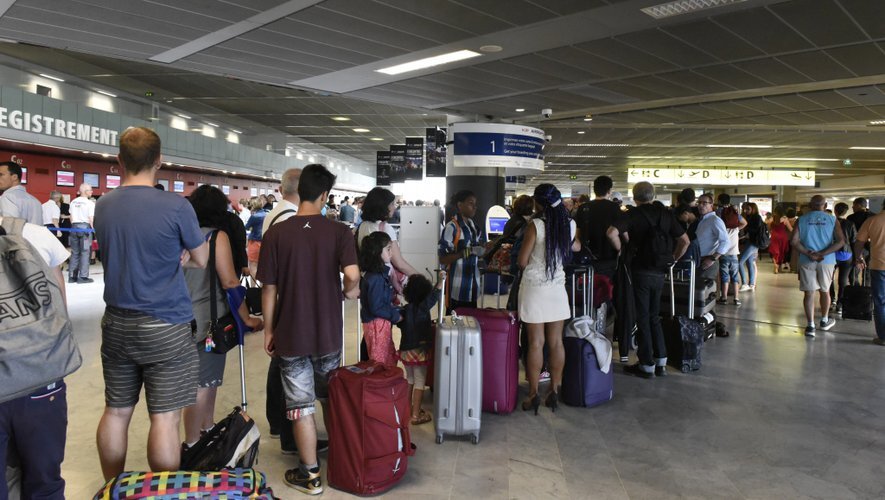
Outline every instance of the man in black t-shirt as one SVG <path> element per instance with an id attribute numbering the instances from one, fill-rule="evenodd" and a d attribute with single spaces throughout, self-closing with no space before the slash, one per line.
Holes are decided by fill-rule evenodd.
<path id="1" fill-rule="evenodd" d="M 625 367 L 625 372 L 644 378 L 666 375 L 667 354 L 659 315 L 664 276 L 667 267 L 656 264 L 650 250 L 656 246 L 652 244 L 657 235 L 656 226 L 674 240 L 672 255 L 662 256 L 666 261 L 677 262 L 689 246 L 689 240 L 682 226 L 670 210 L 652 205 L 654 198 L 654 186 L 647 182 L 639 182 L 633 188 L 633 197 L 637 206 L 607 231 L 607 237 L 617 251 L 621 250 L 621 235 L 627 242 L 627 251 L 631 259 L 631 265 L 637 325 L 637 351 L 639 363 Z"/>
<path id="2" fill-rule="evenodd" d="M 589 250 L 593 258 L 594 270 L 598 273 L 603 274 L 612 278 L 616 270 L 618 254 L 611 245 L 606 234 L 609 227 L 613 226 L 622 214 L 619 205 L 607 198 L 611 195 L 613 183 L 611 178 L 607 176 L 600 176 L 594 179 L 593 188 L 596 198 L 592 201 L 582 204 L 577 210 L 575 221 L 582 238 L 582 248 Z"/>

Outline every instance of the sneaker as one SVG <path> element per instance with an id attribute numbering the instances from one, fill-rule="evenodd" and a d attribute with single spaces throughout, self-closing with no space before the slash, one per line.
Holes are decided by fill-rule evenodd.
<path id="1" fill-rule="evenodd" d="M 820 328 L 823 330 L 828 330 L 833 326 L 835 325 L 836 321 L 834 318 L 828 318 L 828 319 L 825 323 L 822 319 L 820 323 Z"/>
<path id="2" fill-rule="evenodd" d="M 840 303 L 836 305 L 835 313 L 840 314 L 842 313 L 842 304 Z"/>
<path id="3" fill-rule="evenodd" d="M 656 366 L 655 369 L 655 376 L 658 377 L 662 377 L 667 376 L 667 373 L 666 366 Z"/>
<path id="4" fill-rule="evenodd" d="M 549 371 L 544 370 L 546 371 L 542 371 L 539 377 L 539 382 L 549 381 L 551 377 Z"/>
<path id="5" fill-rule="evenodd" d="M 718 299 L 717 302 L 718 304 L 725 305 L 727 304 L 727 299 L 723 297 L 723 298 Z"/>
<path id="6" fill-rule="evenodd" d="M 808 337 L 815 337 L 815 327 L 813 326 L 807 326 L 805 329 L 805 336 Z"/>
<path id="7" fill-rule="evenodd" d="M 882 339 L 877 337 L 873 339 L 873 343 L 880 346 L 885 346 L 885 339 Z"/>
<path id="8" fill-rule="evenodd" d="M 285 471 L 284 480 L 287 485 L 303 493 L 310 495 L 317 495 L 323 493 L 323 487 L 319 468 L 316 468 L 306 473 L 299 467 Z"/>
<path id="9" fill-rule="evenodd" d="M 741 285 L 739 292 L 753 291 L 752 290 L 754 289 L 749 285 Z"/>
<path id="10" fill-rule="evenodd" d="M 620 357 L 620 363 L 624 363 L 625 364 L 629 362 L 629 357 L 627 356 L 624 356 Z"/>
<path id="11" fill-rule="evenodd" d="M 737 306 L 741 306 L 741 302 L 736 296 L 734 299 L 734 305 Z"/>
<path id="12" fill-rule="evenodd" d="M 271 430 L 269 433 L 269 437 L 272 439 L 280 439 L 280 431 L 276 430 Z"/>
<path id="13" fill-rule="evenodd" d="M 654 372 L 649 372 L 645 371 L 639 363 L 635 364 L 624 366 L 624 372 L 636 376 L 647 379 L 651 379 L 655 376 Z"/>
<path id="14" fill-rule="evenodd" d="M 88 278 L 79 278 L 77 281 L 77 283 L 93 283 L 94 281 L 94 279 Z"/>
<path id="15" fill-rule="evenodd" d="M 77 278 L 73 277 L 69 277 L 68 282 L 69 283 L 77 283 Z"/>

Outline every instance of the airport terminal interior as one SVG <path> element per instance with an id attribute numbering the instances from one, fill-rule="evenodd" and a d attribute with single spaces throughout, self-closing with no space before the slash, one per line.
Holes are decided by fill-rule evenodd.
<path id="1" fill-rule="evenodd" d="M 43 204 L 57 190 L 68 204 L 84 182 L 98 199 L 127 181 L 116 159 L 119 135 L 130 126 L 154 128 L 162 141 L 163 163 L 155 182 L 184 197 L 205 183 L 220 188 L 234 205 L 263 194 L 279 199 L 282 172 L 320 162 L 338 176 L 334 194 L 356 200 L 378 185 L 388 187 L 404 207 L 439 200 L 443 206 L 458 189 L 474 188 L 479 208 L 476 224 L 488 227 L 492 206 L 507 206 L 542 183 L 553 183 L 571 204 L 592 193 L 594 178 L 610 176 L 616 198 L 629 206 L 635 183 L 653 182 L 656 201 L 671 207 L 684 188 L 756 204 L 762 216 L 778 209 L 803 211 L 813 195 L 823 195 L 828 208 L 863 197 L 877 214 L 885 201 L 885 0 L 0 0 L 0 159 L 23 167 L 23 187 Z M 835 317 L 835 326 L 808 338 L 798 273 L 775 266 L 769 253 L 759 252 L 756 289 L 738 292 L 742 305 L 716 304 L 715 315 L 730 335 L 705 342 L 701 370 L 646 379 L 628 374 L 615 354 L 613 399 L 592 409 L 560 405 L 556 412 L 482 413 L 480 442 L 454 436 L 437 445 L 433 422 L 410 428 L 416 451 L 403 478 L 384 498 L 754 498 L 885 499 L 885 348 L 874 343 L 875 322 Z M 63 472 L 66 499 L 89 499 L 104 483 L 94 435 L 105 404 L 101 354 L 104 281 L 100 248 L 86 283 L 66 283 L 69 315 L 84 362 L 67 378 L 68 430 Z M 260 332 L 247 334 L 243 348 L 248 409 L 262 433 L 257 464 L 279 498 L 300 498 L 283 476 L 299 463 L 270 436 L 265 411 L 268 358 Z M 126 470 L 147 470 L 148 415 L 142 397 L 130 426 Z M 241 403 L 239 357 L 231 350 L 214 412 L 217 420 Z M 355 364 L 359 350 L 358 303 L 344 301 L 344 361 Z M 518 402 L 529 394 L 520 363 Z M 400 227 L 404 256 L 421 254 L 406 247 L 408 228 Z M 485 307 L 507 302 L 486 290 Z M 325 484 L 326 498 L 352 497 Z M 433 393 L 425 392 L 424 408 L 433 407 Z M 432 261 L 437 242 L 426 238 Z M 325 479 L 327 455 L 319 454 Z"/>

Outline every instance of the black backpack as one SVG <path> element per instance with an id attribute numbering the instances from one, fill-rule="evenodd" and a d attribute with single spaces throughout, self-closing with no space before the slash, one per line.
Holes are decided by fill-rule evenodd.
<path id="1" fill-rule="evenodd" d="M 649 231 L 645 239 L 637 249 L 636 255 L 639 259 L 639 265 L 646 265 L 650 268 L 663 271 L 673 264 L 673 256 L 674 244 L 673 239 L 669 234 L 671 218 L 664 216 L 669 214 L 664 210 L 658 210 L 659 215 L 657 225 L 651 218 L 647 210 L 638 207 L 635 209 L 640 211 L 649 223 Z"/>
<path id="2" fill-rule="evenodd" d="M 770 231 L 768 225 L 763 222 L 760 216 L 759 220 L 755 240 L 753 243 L 759 250 L 766 250 L 770 245 Z"/>

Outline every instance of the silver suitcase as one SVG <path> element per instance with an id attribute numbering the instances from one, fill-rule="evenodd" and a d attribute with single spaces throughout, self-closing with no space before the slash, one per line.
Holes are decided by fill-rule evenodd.
<path id="1" fill-rule="evenodd" d="M 445 435 L 471 435 L 471 442 L 476 445 L 479 441 L 482 404 L 482 345 L 479 325 L 475 318 L 466 316 L 454 316 L 444 317 L 440 314 L 441 319 L 437 325 L 435 345 L 434 374 L 434 419 L 437 444 L 442 444 Z"/>

